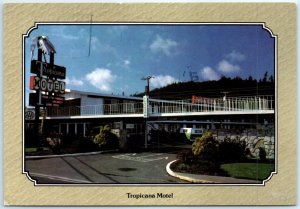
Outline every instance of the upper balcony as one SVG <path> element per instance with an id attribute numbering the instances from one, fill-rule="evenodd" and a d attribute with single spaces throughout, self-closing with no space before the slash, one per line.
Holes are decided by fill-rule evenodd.
<path id="1" fill-rule="evenodd" d="M 55 107 L 47 108 L 47 113 L 46 117 L 49 119 L 54 118 L 70 118 L 101 117 L 143 117 L 176 116 L 201 115 L 216 115 L 247 114 L 274 114 L 275 105 L 274 96 L 257 96 L 255 97 L 238 97 L 216 98 L 201 98 L 195 101 L 188 100 L 174 101 L 151 99 L 147 102 L 142 102 L 136 101 L 133 103 L 123 103 L 111 104 L 93 105 L 79 106 Z"/>

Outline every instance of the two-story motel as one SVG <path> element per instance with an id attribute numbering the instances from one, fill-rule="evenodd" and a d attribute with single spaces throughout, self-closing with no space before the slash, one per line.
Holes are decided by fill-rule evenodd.
<path id="1" fill-rule="evenodd" d="M 92 128 L 97 126 L 110 124 L 115 129 L 126 130 L 126 134 L 138 134 L 144 137 L 150 126 L 165 130 L 169 132 L 177 132 L 181 127 L 202 128 L 206 130 L 223 129 L 258 129 L 265 126 L 271 126 L 274 130 L 275 114 L 275 104 L 273 96 L 232 97 L 222 98 L 201 98 L 196 101 L 192 100 L 173 101 L 153 99 L 144 96 L 144 98 L 129 96 L 123 96 L 79 91 L 75 90 L 66 90 L 64 106 L 58 107 L 48 107 L 40 120 L 44 120 L 44 126 L 47 133 L 52 132 L 75 135 L 88 136 L 91 132 Z M 28 128 L 32 122 L 26 121 Z"/>

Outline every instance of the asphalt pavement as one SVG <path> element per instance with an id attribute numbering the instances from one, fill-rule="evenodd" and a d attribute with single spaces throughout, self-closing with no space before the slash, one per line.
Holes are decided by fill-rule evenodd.
<path id="1" fill-rule="evenodd" d="M 28 172 L 32 179 L 36 180 L 36 184 L 176 184 L 187 183 L 186 181 L 170 176 L 166 171 L 166 167 L 168 163 L 176 159 L 176 153 L 185 147 L 168 147 L 162 148 L 161 146 L 159 150 L 154 148 L 146 152 L 134 153 L 123 153 L 117 152 L 89 155 L 67 156 L 63 156 L 48 158 L 26 159 L 25 162 L 25 170 Z"/>

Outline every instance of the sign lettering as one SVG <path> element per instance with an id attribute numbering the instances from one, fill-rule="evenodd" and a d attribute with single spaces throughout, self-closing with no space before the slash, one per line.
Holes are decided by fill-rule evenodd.
<path id="1" fill-rule="evenodd" d="M 63 104 L 64 102 L 64 97 L 59 96 L 47 95 L 42 95 L 42 104 L 46 105 L 47 106 L 58 106 Z M 38 103 L 38 95 L 35 93 L 30 93 L 29 96 L 29 105 L 31 106 L 35 106 L 36 103 Z"/>
<path id="2" fill-rule="evenodd" d="M 48 87 L 47 87 L 50 93 L 51 92 L 53 91 L 53 81 L 49 79 L 48 82 Z"/>
<path id="3" fill-rule="evenodd" d="M 25 120 L 34 120 L 35 118 L 35 111 L 33 110 L 26 110 L 24 116 L 25 116 Z"/>
<path id="4" fill-rule="evenodd" d="M 51 68 L 50 64 L 48 63 L 43 62 L 42 67 L 43 67 L 42 71 L 42 75 L 50 77 L 55 77 L 59 79 L 65 79 L 66 77 L 66 68 L 62 66 L 55 65 Z M 39 74 L 40 72 L 41 62 L 36 60 L 32 60 L 31 63 L 31 73 L 35 74 Z"/>
<path id="5" fill-rule="evenodd" d="M 149 116 L 148 110 L 149 102 L 149 97 L 145 95 L 144 97 L 143 95 L 143 112 L 144 118 L 148 118 Z"/>
<path id="6" fill-rule="evenodd" d="M 62 94 L 64 94 L 65 90 L 65 82 L 61 81 L 55 80 L 54 81 L 50 79 L 42 78 L 35 76 L 31 76 L 30 79 L 30 90 L 40 90 L 46 92 L 52 92 Z"/>
<path id="7" fill-rule="evenodd" d="M 57 93 L 59 92 L 59 83 L 56 79 L 56 81 L 54 81 L 54 92 Z"/>
<path id="8" fill-rule="evenodd" d="M 60 94 L 64 94 L 65 90 L 65 82 L 60 82 L 59 85 L 60 85 L 59 88 L 59 92 Z"/>
<path id="9" fill-rule="evenodd" d="M 47 83 L 45 79 L 42 79 L 40 83 L 40 88 L 42 91 L 46 91 L 47 89 Z"/>

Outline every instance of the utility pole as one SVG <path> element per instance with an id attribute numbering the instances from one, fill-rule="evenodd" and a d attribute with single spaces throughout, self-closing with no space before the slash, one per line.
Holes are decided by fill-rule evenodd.
<path id="1" fill-rule="evenodd" d="M 147 86 L 145 86 L 145 93 L 148 97 L 149 95 L 150 89 L 149 84 L 150 86 L 150 79 L 155 77 L 153 76 L 146 76 L 148 77 L 144 77 L 140 80 L 146 80 L 147 82 Z"/>
<path id="2" fill-rule="evenodd" d="M 220 92 L 224 94 L 223 101 L 226 101 L 227 95 L 227 94 L 231 92 L 223 91 L 225 92 Z"/>
<path id="3" fill-rule="evenodd" d="M 231 92 L 223 91 L 225 92 L 220 92 L 224 94 L 223 99 L 224 106 L 224 110 L 228 109 L 227 108 L 227 94 Z"/>
<path id="4" fill-rule="evenodd" d="M 146 76 L 148 77 L 143 77 L 142 80 L 146 80 L 147 81 L 147 85 L 145 87 L 145 96 L 143 96 L 143 113 L 145 121 L 145 148 L 148 148 L 148 127 L 147 118 L 149 117 L 148 113 L 149 114 L 148 110 L 149 102 L 149 98 L 150 86 L 149 88 L 150 83 L 150 79 L 155 77 L 153 76 Z"/>

